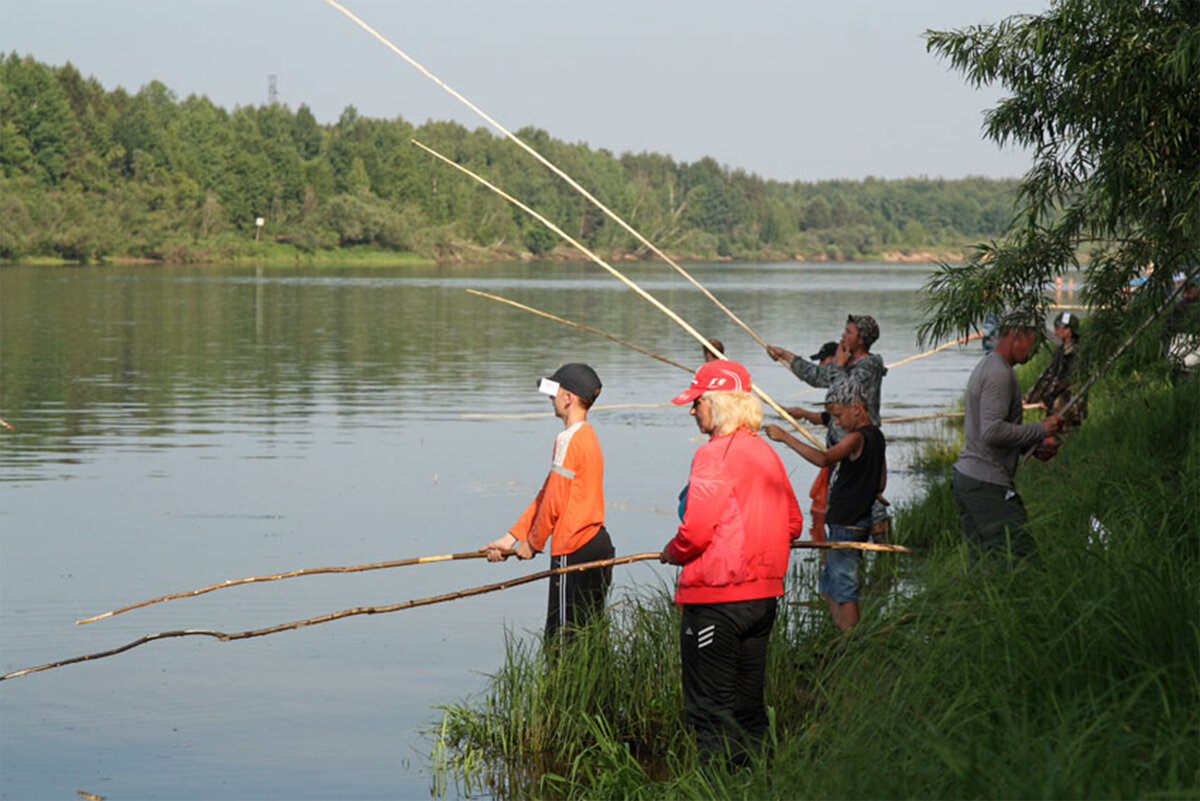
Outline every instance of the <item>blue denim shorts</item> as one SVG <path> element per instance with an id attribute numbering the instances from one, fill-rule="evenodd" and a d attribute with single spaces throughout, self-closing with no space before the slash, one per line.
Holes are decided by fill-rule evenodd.
<path id="1" fill-rule="evenodd" d="M 862 551 L 849 549 L 830 549 L 827 554 L 819 585 L 820 592 L 828 596 L 836 603 L 845 603 L 857 601 L 859 588 L 858 569 L 861 561 Z M 867 541 L 872 520 L 869 515 L 854 524 L 854 528 L 862 529 L 855 531 L 844 525 L 827 524 L 826 540 L 836 542 L 844 541 L 863 542 Z"/>

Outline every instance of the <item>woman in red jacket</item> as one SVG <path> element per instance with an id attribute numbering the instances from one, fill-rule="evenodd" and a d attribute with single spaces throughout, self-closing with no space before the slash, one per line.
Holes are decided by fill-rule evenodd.
<path id="1" fill-rule="evenodd" d="M 728 754 L 739 763 L 759 747 L 768 724 L 763 695 L 768 642 L 789 559 L 790 541 L 800 536 L 804 521 L 783 464 L 773 448 L 757 435 L 763 417 L 760 402 L 750 393 L 750 375 L 740 363 L 719 359 L 699 367 L 690 387 L 673 399 L 675 404 L 689 404 L 701 432 L 712 437 L 693 456 L 681 526 L 662 552 L 662 562 L 682 565 L 675 598 L 682 605 L 681 638 L 682 683 L 687 717 L 695 732 L 702 759 Z"/>

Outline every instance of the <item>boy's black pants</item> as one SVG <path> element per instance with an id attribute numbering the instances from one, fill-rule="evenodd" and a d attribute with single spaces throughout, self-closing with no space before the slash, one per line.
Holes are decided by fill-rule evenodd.
<path id="1" fill-rule="evenodd" d="M 565 632 L 584 626 L 589 621 L 602 615 L 608 590 L 611 583 L 612 566 L 551 576 L 549 582 L 549 596 L 545 635 L 548 640 L 561 630 Z M 551 557 L 551 568 L 555 569 L 572 565 L 613 558 L 616 553 L 606 528 L 602 526 L 593 538 L 574 552 Z"/>

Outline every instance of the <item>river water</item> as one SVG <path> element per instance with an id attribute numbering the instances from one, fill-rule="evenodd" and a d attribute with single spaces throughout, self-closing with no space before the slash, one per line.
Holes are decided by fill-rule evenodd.
<path id="1" fill-rule="evenodd" d="M 467 561 L 249 585 L 151 606 L 80 627 L 74 621 L 136 601 L 245 576 L 471 550 L 503 532 L 538 490 L 560 425 L 534 383 L 565 360 L 593 364 L 605 384 L 599 404 L 663 404 L 688 383 L 688 374 L 604 339 L 466 293 L 475 287 L 606 331 L 686 365 L 699 362 L 698 344 L 612 277 L 585 263 L 533 263 L 415 269 L 270 269 L 217 266 L 0 267 L 0 416 L 17 430 L 0 430 L 0 667 L 4 672 L 113 648 L 147 634 L 183 629 L 246 630 L 352 607 L 384 605 L 515 577 L 548 564 Z M 127 653 L 0 682 L 0 798 L 194 799 L 199 798 L 422 798 L 432 791 L 427 728 L 440 718 L 436 707 L 477 693 L 502 660 L 505 627 L 534 637 L 544 616 L 544 583 L 387 615 L 362 616 L 237 643 L 191 636 L 152 642 Z M 692 273 L 770 342 L 806 355 L 840 334 L 847 312 L 874 314 L 884 334 L 874 349 L 889 363 L 913 354 L 926 265 L 780 264 L 692 264 Z M 674 531 L 676 502 L 698 435 L 685 408 L 596 409 L 591 416 L 606 453 L 607 523 L 620 554 L 658 550 Z M 698 292 L 662 265 L 636 264 L 621 269 L 705 334 L 720 337 L 768 393 L 785 406 L 819 401 Z M 884 417 L 940 411 L 957 400 L 981 350 L 973 344 L 895 368 L 884 382 Z M 892 502 L 912 496 L 917 481 L 904 467 L 914 442 L 937 431 L 935 422 L 889 427 Z M 615 594 L 670 581 L 672 569 L 647 561 L 617 569 Z M 817 471 L 788 451 L 783 455 L 802 500 Z"/>

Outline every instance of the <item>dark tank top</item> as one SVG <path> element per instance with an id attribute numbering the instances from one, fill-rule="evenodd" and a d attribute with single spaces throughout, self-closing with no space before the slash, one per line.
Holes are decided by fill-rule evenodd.
<path id="1" fill-rule="evenodd" d="M 846 459 L 838 463 L 835 481 L 830 493 L 826 522 L 841 525 L 853 525 L 870 515 L 872 505 L 878 493 L 886 446 L 882 432 L 877 426 L 868 425 L 855 430 L 863 436 L 863 447 L 858 460 Z"/>

